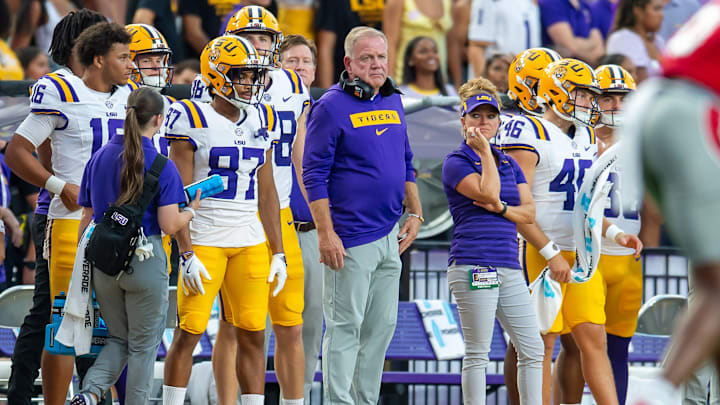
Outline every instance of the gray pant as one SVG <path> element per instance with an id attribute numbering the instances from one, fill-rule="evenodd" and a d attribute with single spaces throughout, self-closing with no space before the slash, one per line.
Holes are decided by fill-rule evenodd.
<path id="1" fill-rule="evenodd" d="M 326 404 L 377 404 L 378 400 L 385 353 L 394 333 L 396 325 L 401 264 L 397 236 L 399 227 L 395 227 L 388 235 L 370 243 L 346 249 L 347 255 L 344 260 L 344 267 L 337 272 L 325 266 L 323 298 L 323 307 L 326 325 L 322 359 L 324 398 Z"/>
<path id="2" fill-rule="evenodd" d="M 525 405 L 542 405 L 542 366 L 544 354 L 544 346 L 529 293 L 521 270 L 498 267 L 499 287 L 490 289 L 474 290 L 469 289 L 469 270 L 474 266 L 468 265 L 451 265 L 448 269 L 448 283 L 457 302 L 466 347 L 462 370 L 462 385 L 464 404 L 486 404 L 486 368 L 488 363 L 494 326 L 494 321 L 496 316 L 503 328 L 509 335 L 518 355 L 518 386 L 521 403 Z"/>
<path id="3" fill-rule="evenodd" d="M 304 395 L 305 404 L 310 404 L 310 393 L 317 365 L 322 337 L 323 314 L 322 299 L 321 293 L 323 284 L 322 280 L 324 267 L 319 261 L 320 257 L 318 249 L 318 237 L 317 230 L 297 233 L 304 265 L 304 283 L 305 289 L 304 293 L 303 328 L 302 334 L 305 357 L 305 372 Z"/>
<path id="4" fill-rule="evenodd" d="M 708 384 L 710 388 L 710 404 L 713 405 L 720 403 L 720 396 L 718 380 L 718 375 L 714 360 L 710 360 L 693 373 L 683 384 L 682 389 L 683 405 L 703 405 L 707 403 L 708 399 Z M 695 287 L 695 281 L 691 267 L 688 272 L 688 306 L 693 306 L 696 298 Z"/>
<path id="5" fill-rule="evenodd" d="M 123 274 L 119 279 L 105 274 L 97 269 L 93 270 L 93 285 L 101 313 L 108 329 L 108 338 L 105 345 L 85 377 L 82 391 L 93 393 L 99 397 L 111 387 L 119 377 L 127 363 L 128 367 L 125 404 L 144 404 L 148 403 L 157 351 L 166 320 L 168 303 L 168 283 L 169 279 L 167 261 L 160 236 L 154 235 L 147 238 L 153 245 L 154 257 L 140 263 L 135 255 L 129 265 L 134 270 L 129 274 Z"/>

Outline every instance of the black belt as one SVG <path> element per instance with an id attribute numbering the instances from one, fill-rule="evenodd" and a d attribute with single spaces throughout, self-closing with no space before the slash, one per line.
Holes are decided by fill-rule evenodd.
<path id="1" fill-rule="evenodd" d="M 316 229 L 314 222 L 296 222 L 294 223 L 295 229 L 299 232 L 307 232 Z"/>

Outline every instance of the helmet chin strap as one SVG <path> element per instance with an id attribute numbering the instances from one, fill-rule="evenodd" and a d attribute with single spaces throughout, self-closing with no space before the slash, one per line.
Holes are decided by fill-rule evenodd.
<path id="1" fill-rule="evenodd" d="M 238 110 L 243 111 L 249 106 L 250 106 L 250 102 L 245 102 L 235 98 L 229 98 L 216 92 L 216 96 L 218 96 L 222 98 L 237 108 Z M 232 91 L 237 95 L 234 90 Z"/>
<path id="2" fill-rule="evenodd" d="M 166 86 L 167 74 L 167 68 L 160 68 L 160 74 L 153 76 L 149 76 L 144 73 L 138 69 L 143 82 L 142 84 L 148 87 L 156 88 L 159 90 Z"/>

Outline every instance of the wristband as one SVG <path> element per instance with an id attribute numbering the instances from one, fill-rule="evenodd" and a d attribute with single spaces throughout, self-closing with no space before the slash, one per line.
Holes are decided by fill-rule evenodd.
<path id="1" fill-rule="evenodd" d="M 424 218 L 420 215 L 412 213 L 408 213 L 408 217 L 414 217 L 420 220 L 421 223 L 424 223 Z"/>
<path id="2" fill-rule="evenodd" d="M 560 250 L 558 246 L 551 240 L 538 252 L 548 261 L 560 253 Z"/>
<path id="3" fill-rule="evenodd" d="M 66 183 L 66 182 L 54 175 L 51 175 L 47 180 L 44 186 L 45 189 L 52 193 L 56 195 L 60 195 Z"/>
<path id="4" fill-rule="evenodd" d="M 0 233 L 5 234 L 6 234 L 6 230 L 5 226 L 4 221 L 0 220 Z"/>
<path id="5" fill-rule="evenodd" d="M 196 215 L 196 211 L 192 208 L 188 206 L 187 206 L 183 208 L 183 212 L 190 212 L 192 216 L 191 217 L 191 221 Z"/>
<path id="6" fill-rule="evenodd" d="M 501 211 L 497 213 L 501 216 L 503 216 L 507 211 L 508 206 L 506 202 L 505 201 L 501 201 L 501 203 L 503 207 Z"/>
<path id="7" fill-rule="evenodd" d="M 605 238 L 611 241 L 615 242 L 616 237 L 621 233 L 624 233 L 624 231 L 616 225 L 613 224 L 608 227 L 606 231 Z"/>
<path id="8" fill-rule="evenodd" d="M 194 251 L 192 250 L 188 251 L 187 251 L 180 254 L 179 256 L 185 260 L 186 261 L 190 259 L 194 254 Z"/>

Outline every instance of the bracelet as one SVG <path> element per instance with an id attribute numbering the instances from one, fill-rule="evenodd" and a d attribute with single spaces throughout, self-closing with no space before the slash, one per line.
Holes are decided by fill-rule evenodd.
<path id="1" fill-rule="evenodd" d="M 608 227 L 606 231 L 605 238 L 611 241 L 615 242 L 616 237 L 620 234 L 625 232 L 622 229 L 617 226 L 613 224 Z"/>
<path id="2" fill-rule="evenodd" d="M 44 188 L 50 192 L 56 195 L 60 195 L 66 183 L 66 182 L 54 175 L 51 175 L 46 181 Z"/>
<path id="3" fill-rule="evenodd" d="M 551 240 L 538 252 L 548 261 L 551 259 L 561 252 L 558 246 Z"/>
<path id="4" fill-rule="evenodd" d="M 421 223 L 424 223 L 424 218 L 420 215 L 412 213 L 408 213 L 408 217 L 414 217 L 420 220 Z"/>
<path id="5" fill-rule="evenodd" d="M 196 211 L 192 208 L 188 206 L 187 206 L 183 208 L 183 212 L 190 212 L 192 216 L 191 215 L 191 220 L 195 218 L 196 214 Z"/>
<path id="6" fill-rule="evenodd" d="M 503 216 L 507 211 L 508 205 L 505 201 L 501 201 L 501 203 L 503 207 L 501 211 L 497 213 L 501 216 Z"/>

